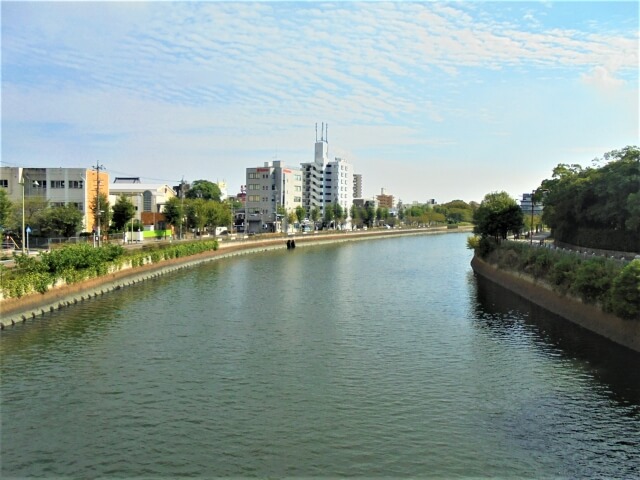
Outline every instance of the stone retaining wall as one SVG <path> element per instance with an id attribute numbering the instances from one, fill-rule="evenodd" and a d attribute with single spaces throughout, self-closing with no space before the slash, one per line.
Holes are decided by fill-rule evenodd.
<path id="1" fill-rule="evenodd" d="M 474 256 L 471 263 L 474 272 L 559 316 L 564 318 L 616 343 L 640 353 L 640 321 L 626 320 L 605 312 L 596 306 L 583 303 L 579 300 L 561 295 L 553 291 L 540 282 L 534 282 L 532 277 L 502 270 Z"/>

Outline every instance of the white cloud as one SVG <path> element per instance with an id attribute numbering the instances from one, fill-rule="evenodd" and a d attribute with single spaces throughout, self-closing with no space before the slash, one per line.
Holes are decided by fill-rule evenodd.
<path id="1" fill-rule="evenodd" d="M 596 66 L 588 73 L 581 75 L 581 80 L 586 84 L 595 88 L 606 91 L 618 89 L 620 87 L 624 85 L 624 81 L 616 78 L 604 67 L 600 66 Z"/>

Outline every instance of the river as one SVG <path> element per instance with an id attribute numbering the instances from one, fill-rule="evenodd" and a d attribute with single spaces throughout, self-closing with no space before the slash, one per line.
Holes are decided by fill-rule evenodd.
<path id="1" fill-rule="evenodd" d="M 72 477 L 76 478 L 301 476 L 422 477 L 515 477 L 628 478 L 640 476 L 640 356 L 599 338 L 473 275 L 464 233 L 382 239 L 266 252 L 216 261 L 180 271 L 85 302 L 3 331 L 0 336 L 1 386 L 1 477 Z"/>

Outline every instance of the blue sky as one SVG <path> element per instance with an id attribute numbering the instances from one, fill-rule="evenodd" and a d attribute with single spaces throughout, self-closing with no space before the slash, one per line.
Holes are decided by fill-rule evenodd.
<path id="1" fill-rule="evenodd" d="M 328 123 L 329 156 L 346 158 L 363 175 L 365 196 L 376 195 L 382 187 L 405 203 L 433 198 L 442 203 L 455 199 L 480 201 L 487 192 L 504 190 L 516 197 L 538 186 L 559 162 L 587 164 L 608 151 L 639 143 L 639 8 L 637 2 L 259 2 L 2 2 L 2 166 L 88 167 L 100 163 L 114 176 L 139 176 L 148 181 L 174 184 L 181 179 L 225 180 L 234 194 L 244 182 L 245 168 L 276 159 L 293 166 L 312 160 L 316 124 Z"/>

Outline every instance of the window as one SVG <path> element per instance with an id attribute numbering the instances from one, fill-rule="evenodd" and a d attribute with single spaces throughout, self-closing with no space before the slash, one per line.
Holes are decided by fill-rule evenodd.
<path id="1" fill-rule="evenodd" d="M 63 180 L 51 180 L 50 183 L 50 187 L 53 189 L 61 189 L 65 188 L 65 181 Z"/>
<path id="2" fill-rule="evenodd" d="M 258 184 L 249 184 L 249 190 L 258 190 L 260 189 L 260 185 Z"/>
<path id="3" fill-rule="evenodd" d="M 152 208 L 152 195 L 151 191 L 147 190 L 147 191 L 143 192 L 143 211 L 145 212 L 149 212 L 153 211 Z"/>
<path id="4" fill-rule="evenodd" d="M 8 180 L 6 179 L 0 179 L 0 187 L 4 188 L 8 188 Z"/>
<path id="5" fill-rule="evenodd" d="M 69 181 L 69 188 L 72 189 L 82 189 L 83 187 L 83 181 L 81 180 L 73 180 Z"/>
<path id="6" fill-rule="evenodd" d="M 248 174 L 248 178 L 250 179 L 254 179 L 259 178 L 257 173 L 253 172 L 252 172 Z"/>
<path id="7" fill-rule="evenodd" d="M 260 196 L 258 195 L 251 195 L 248 197 L 250 202 L 259 202 L 260 200 Z"/>

